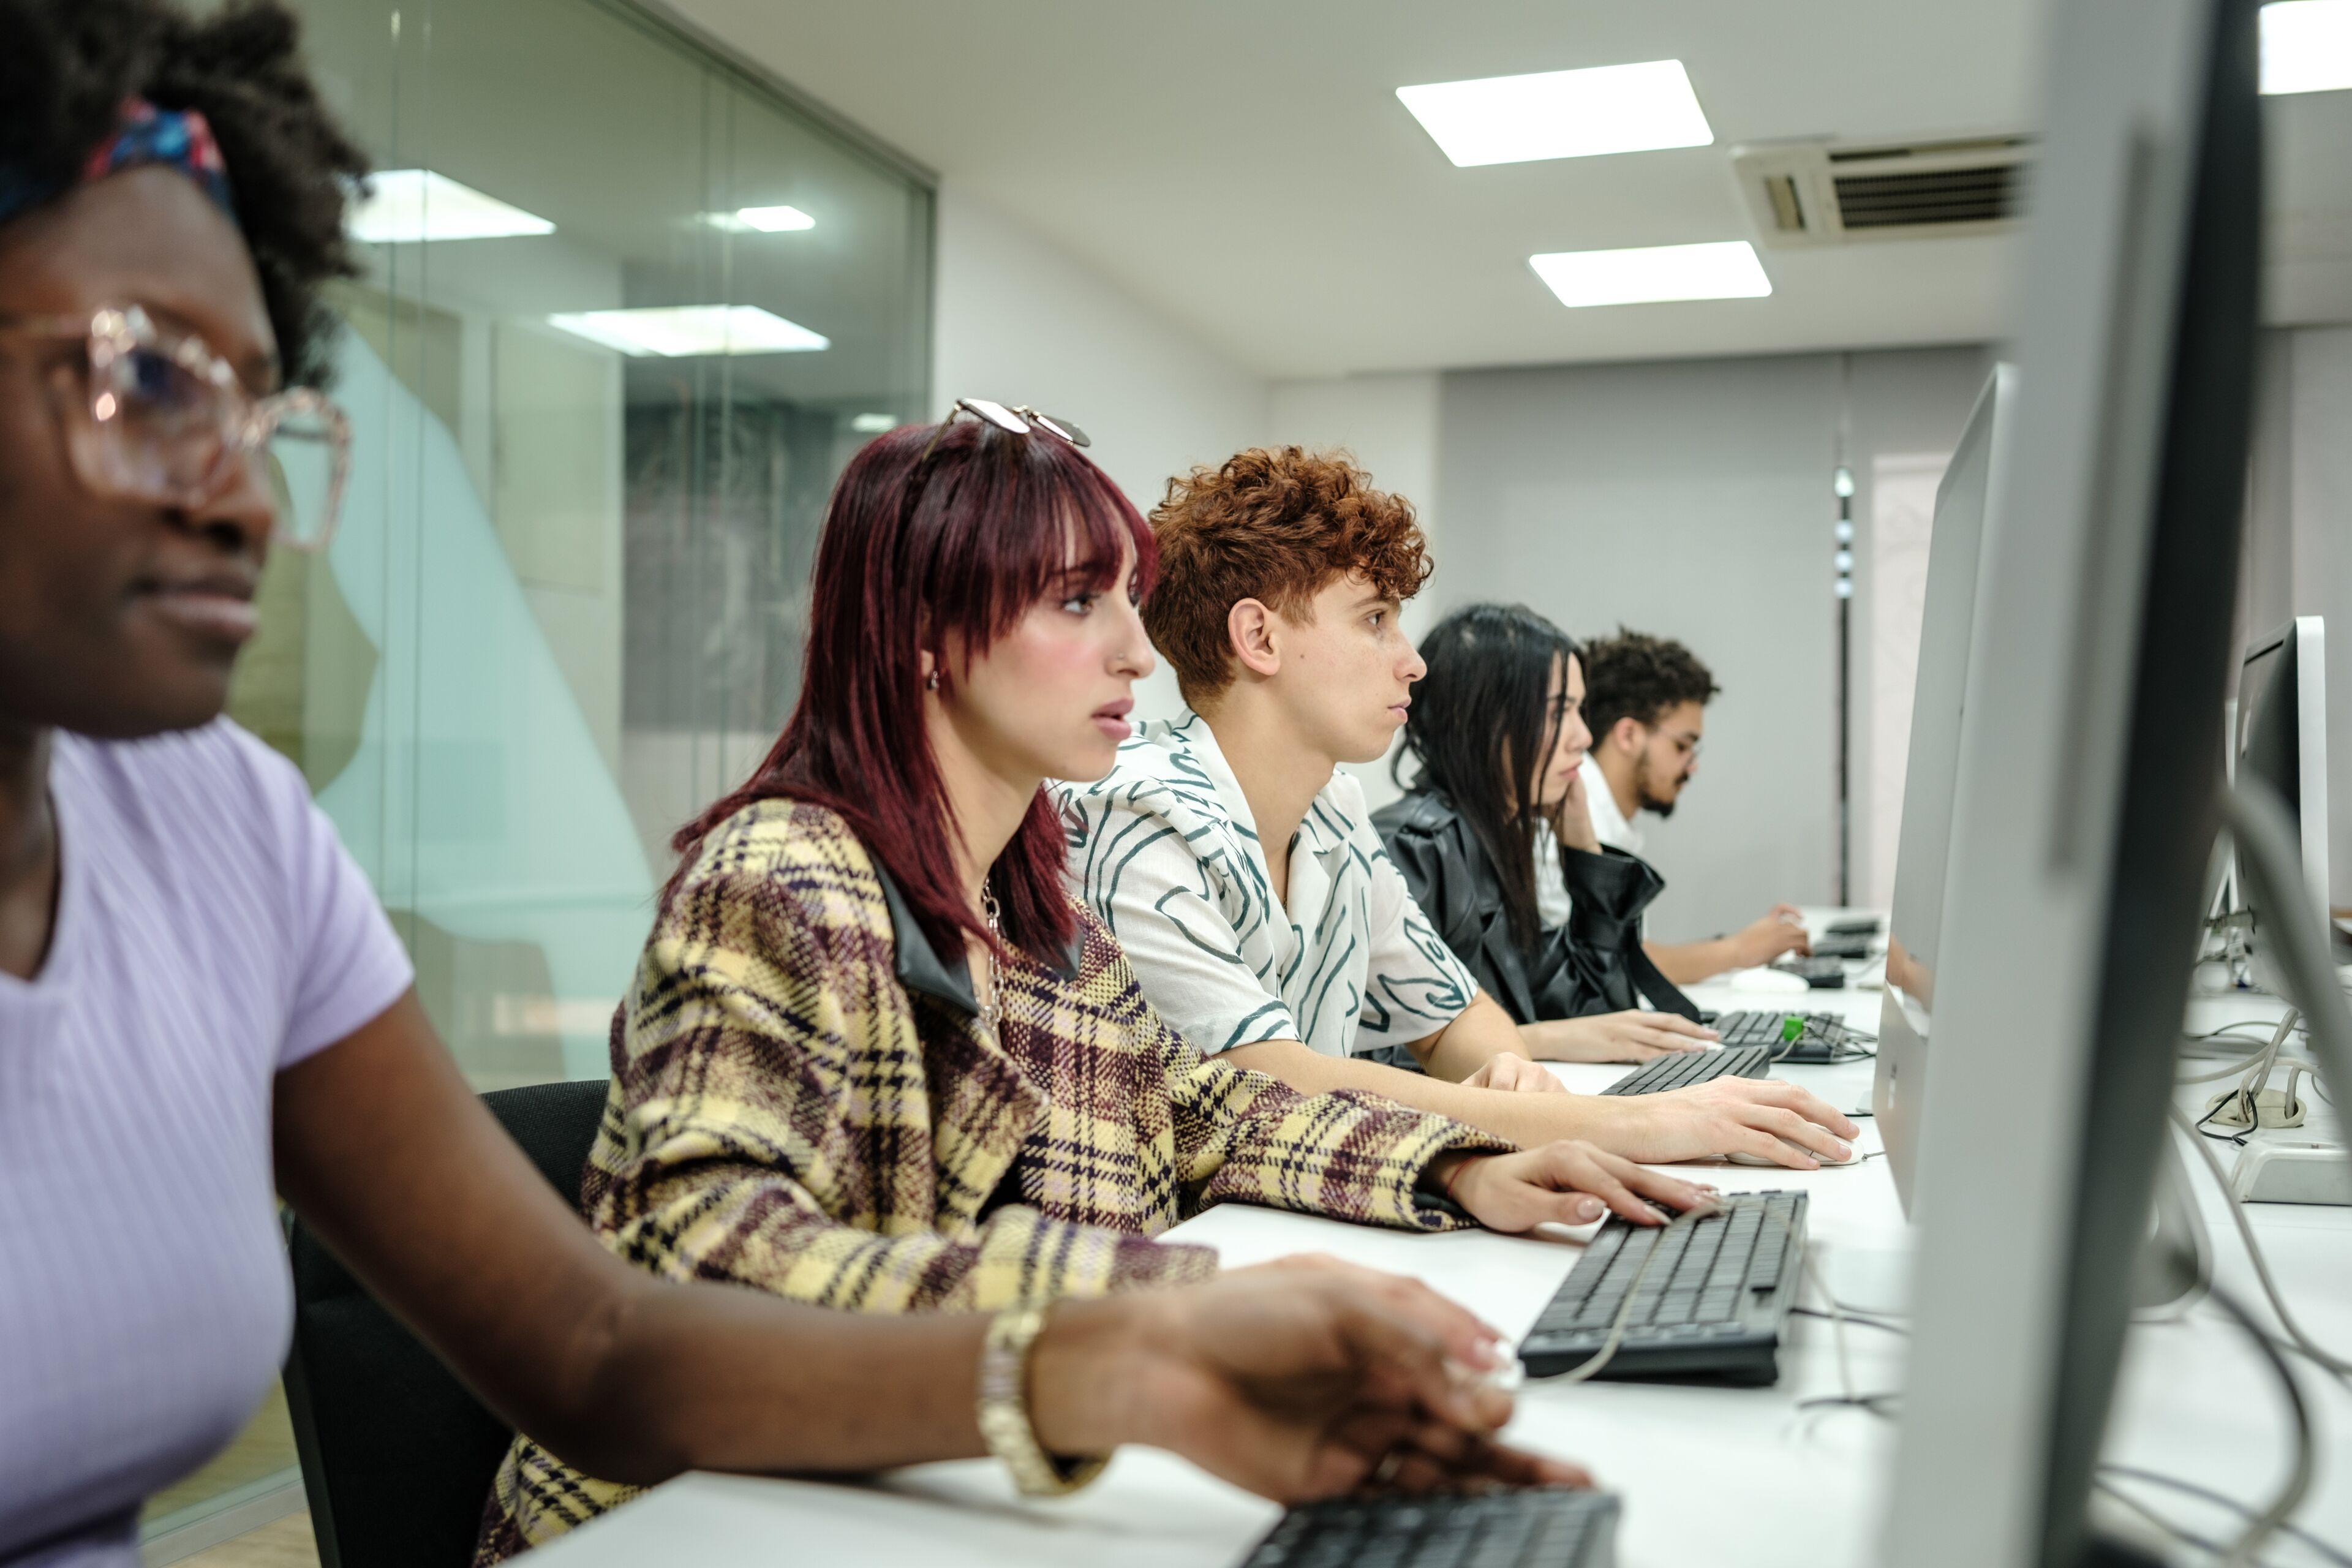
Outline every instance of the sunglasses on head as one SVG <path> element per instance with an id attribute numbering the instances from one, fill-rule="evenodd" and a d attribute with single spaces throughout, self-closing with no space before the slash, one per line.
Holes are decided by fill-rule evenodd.
<path id="1" fill-rule="evenodd" d="M 951 424 L 960 415 L 968 414 L 1014 435 L 1026 435 L 1040 429 L 1080 448 L 1091 446 L 1090 437 L 1073 422 L 1043 414 L 1026 405 L 1007 405 L 985 398 L 958 398 L 939 426 L 917 463 L 919 469 L 930 458 Z"/>

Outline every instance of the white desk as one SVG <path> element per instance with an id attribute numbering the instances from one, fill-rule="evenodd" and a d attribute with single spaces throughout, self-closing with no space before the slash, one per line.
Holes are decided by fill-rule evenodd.
<path id="1" fill-rule="evenodd" d="M 1160 1453 L 1127 1451 L 1087 1493 L 1047 1503 L 1020 1501 L 990 1461 L 918 1467 L 866 1487 L 690 1475 L 533 1555 L 552 1568 L 652 1564 L 969 1564 L 975 1568 L 1219 1568 L 1237 1562 L 1278 1510 Z M 1879 1496 L 1894 1428 L 1857 1409 L 1800 1410 L 1800 1400 L 1840 1391 L 1832 1326 L 1801 1316 L 1790 1321 L 1778 1385 L 1765 1389 L 1529 1383 L 1509 1435 L 1517 1443 L 1584 1463 L 1625 1500 L 1618 1547 L 1624 1568 L 1729 1563 L 1743 1568 L 1856 1568 L 1878 1563 Z M 2109 1447 L 2113 1459 L 2194 1479 L 2243 1500 L 2265 1499 L 2284 1463 L 2281 1406 L 2254 1355 L 2210 1307 L 2181 1322 L 2134 1331 Z M 1425 1279 L 1515 1338 L 1529 1325 L 1577 1255 L 1574 1242 L 1464 1233 L 1420 1237 L 1245 1207 L 1214 1209 L 1171 1235 L 1216 1247 L 1234 1266 L 1311 1248 Z M 1805 1173 L 1724 1165 L 1688 1167 L 1727 1191 L 1793 1186 L 1809 1192 L 1813 1267 L 1847 1306 L 1903 1310 L 1911 1239 L 1883 1159 Z M 2338 1350 L 2352 1350 L 2352 1210 L 2263 1208 L 2255 1216 L 2275 1270 L 2308 1331 Z M 2306 1374 L 2305 1392 L 2332 1445 L 2321 1454 L 2326 1474 L 2301 1522 L 2331 1542 L 2352 1544 L 2352 1394 Z M 1693 995 L 1710 1009 L 1785 1006 L 1835 1013 L 1874 1030 L 1879 993 L 1821 991 L 1798 998 L 1708 985 Z M 1861 1393 L 1899 1388 L 1905 1342 L 1874 1329 L 1846 1329 L 1851 1383 Z M 1867 1104 L 1871 1063 L 1783 1070 L 1842 1108 Z M 2204 1194 L 2223 1277 L 2251 1301 L 2256 1290 L 2224 1211 Z M 2230 1533 L 2201 1506 L 2143 1490 L 2167 1515 L 2206 1533 Z M 1564 1065 L 1554 1069 L 1575 1089 L 1599 1089 L 1626 1068 Z M 2317 1560 L 2286 1542 L 2264 1554 L 2282 1567 Z M 1861 1150 L 1879 1148 L 1874 1124 L 1864 1121 Z"/>

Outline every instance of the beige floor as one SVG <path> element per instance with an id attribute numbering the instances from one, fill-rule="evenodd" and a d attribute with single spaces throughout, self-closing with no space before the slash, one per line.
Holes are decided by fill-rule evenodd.
<path id="1" fill-rule="evenodd" d="M 291 1515 L 185 1559 L 176 1568 L 319 1568 L 320 1560 L 307 1512 Z"/>

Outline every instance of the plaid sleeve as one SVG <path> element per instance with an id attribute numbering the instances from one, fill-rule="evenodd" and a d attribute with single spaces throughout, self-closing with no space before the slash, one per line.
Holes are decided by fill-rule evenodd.
<path id="1" fill-rule="evenodd" d="M 596 1220 L 620 1255 L 668 1278 L 729 1280 L 824 1307 L 866 1311 L 979 1310 L 1207 1278 L 1217 1267 L 1213 1251 L 1049 1218 L 1026 1206 L 1003 1206 L 959 1237 L 906 1220 L 929 1209 L 929 1195 L 887 1189 L 910 1181 L 946 1186 L 958 1179 L 958 1150 L 944 1147 L 936 1158 L 894 1160 L 893 1147 L 930 1122 L 921 1089 L 899 1064 L 920 1058 L 908 1016 L 888 1005 L 889 968 L 876 968 L 869 931 L 828 921 L 840 903 L 792 898 L 772 879 L 722 875 L 688 889 L 646 949 L 614 1093 L 623 1098 L 621 1155 L 609 1173 Z"/>
<path id="2" fill-rule="evenodd" d="M 1188 1215 L 1222 1202 L 1240 1202 L 1354 1222 L 1433 1232 L 1465 1225 L 1419 1203 L 1414 1192 L 1423 1173 L 1438 1155 L 1450 1152 L 1511 1152 L 1516 1146 L 1473 1128 L 1356 1089 L 1307 1096 L 1266 1075 L 1202 1053 L 1146 1007 L 1145 1018 L 1169 1088 L 1178 1165 Z M 1123 956 L 1117 963 L 1132 984 Z"/>

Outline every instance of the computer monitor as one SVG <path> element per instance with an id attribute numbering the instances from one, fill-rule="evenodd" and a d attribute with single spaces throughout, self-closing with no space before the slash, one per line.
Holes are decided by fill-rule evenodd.
<path id="1" fill-rule="evenodd" d="M 1912 1342 L 1884 1559 L 1915 1568 L 2060 1568 L 2134 1559 L 2093 1536 L 2088 1500 L 2146 1234 L 2214 833 L 2251 412 L 2262 209 L 2255 0 L 2058 0 L 2018 302 L 2016 431 L 1990 504 L 1998 527 L 1982 562 L 1972 678 L 1982 697 L 1962 729 L 1934 990 L 1936 1057 L 1918 1137 Z"/>
<path id="2" fill-rule="evenodd" d="M 2015 366 L 1999 363 L 1979 395 L 1937 491 L 1923 606 L 1872 1107 L 1899 1194 L 1908 1210 L 1915 1171 L 1918 1117 L 1926 1094 L 1939 930 L 1942 919 L 1954 788 L 1960 747 L 1988 510 L 2010 445 L 2016 390 Z"/>
<path id="3" fill-rule="evenodd" d="M 2328 921 L 2330 867 L 2326 752 L 2324 625 L 2321 616 L 2299 616 L 2281 629 L 2253 639 L 2243 655 L 2235 705 L 2235 777 L 2252 774 L 2267 782 L 2296 822 L 2305 884 L 2312 889 L 2323 929 Z"/>

